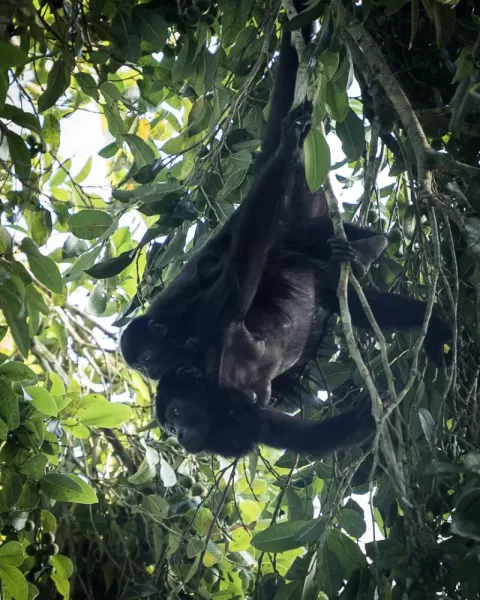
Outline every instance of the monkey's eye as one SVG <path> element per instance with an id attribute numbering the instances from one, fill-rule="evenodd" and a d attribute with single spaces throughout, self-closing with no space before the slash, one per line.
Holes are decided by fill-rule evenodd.
<path id="1" fill-rule="evenodd" d="M 167 334 L 168 328 L 167 330 L 167 326 L 154 320 L 149 320 L 148 325 L 151 331 L 156 335 L 163 337 Z"/>
<path id="2" fill-rule="evenodd" d="M 176 435 L 177 433 L 175 427 L 169 425 L 168 427 L 167 425 L 167 431 L 172 435 Z"/>
<path id="3" fill-rule="evenodd" d="M 142 359 L 143 360 L 139 362 L 148 362 L 152 361 L 154 357 L 154 353 L 150 350 L 148 349 L 143 352 Z"/>
<path id="4" fill-rule="evenodd" d="M 172 416 L 178 418 L 180 415 L 180 411 L 178 407 L 174 407 L 172 410 Z"/>

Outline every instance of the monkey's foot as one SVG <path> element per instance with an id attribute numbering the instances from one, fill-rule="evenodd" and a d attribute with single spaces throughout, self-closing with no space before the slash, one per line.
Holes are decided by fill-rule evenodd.
<path id="1" fill-rule="evenodd" d="M 326 242 L 329 244 L 331 252 L 331 260 L 337 262 L 358 262 L 358 257 L 356 252 L 348 241 L 343 240 L 339 238 L 331 238 Z"/>

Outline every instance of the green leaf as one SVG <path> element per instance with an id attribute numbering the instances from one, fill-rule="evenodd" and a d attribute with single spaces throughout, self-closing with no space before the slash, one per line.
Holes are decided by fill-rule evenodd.
<path id="1" fill-rule="evenodd" d="M 309 543 L 314 543 L 318 541 L 325 530 L 326 524 L 324 517 L 319 517 L 321 518 L 311 520 L 305 524 L 303 528 L 294 535 L 293 539 L 297 544 L 299 546 L 303 546 Z"/>
<path id="2" fill-rule="evenodd" d="M 76 414 L 81 424 L 85 426 L 91 426 L 111 428 L 117 427 L 121 423 L 132 419 L 132 408 L 124 404 L 110 402 L 98 394 L 91 394 L 82 399 L 82 404 Z"/>
<path id="3" fill-rule="evenodd" d="M 397 12 L 398 11 L 410 1 L 411 0 L 391 0 L 385 8 L 385 16 L 390 16 Z"/>
<path id="4" fill-rule="evenodd" d="M 0 548 L 0 566 L 12 566 L 17 567 L 21 565 L 24 559 L 23 551 L 23 547 L 20 543 L 15 541 L 11 541 L 3 544 Z"/>
<path id="5" fill-rule="evenodd" d="M 45 475 L 46 466 L 48 462 L 47 457 L 43 454 L 38 454 L 30 457 L 20 468 L 20 472 L 34 480 L 38 480 L 42 479 Z"/>
<path id="6" fill-rule="evenodd" d="M 80 171 L 74 178 L 77 183 L 82 183 L 89 175 L 91 171 L 92 165 L 92 157 L 90 156 L 83 167 Z"/>
<path id="7" fill-rule="evenodd" d="M 17 46 L 4 41 L 0 41 L 0 68 L 19 67 L 23 67 L 28 61 L 28 57 L 27 53 Z"/>
<path id="8" fill-rule="evenodd" d="M 34 211 L 26 210 L 24 214 L 27 220 L 31 237 L 37 246 L 42 246 L 46 243 L 50 236 L 52 231 L 52 217 L 50 211 L 44 209 L 38 206 Z"/>
<path id="9" fill-rule="evenodd" d="M 83 93 L 97 101 L 99 100 L 99 93 L 97 84 L 93 76 L 87 73 L 75 73 L 74 77 Z"/>
<path id="10" fill-rule="evenodd" d="M 51 499 L 62 501 L 70 501 L 78 503 L 91 504 L 97 502 L 96 495 L 92 488 L 77 476 L 71 474 L 57 473 L 51 473 L 44 476 L 40 481 L 40 485 L 43 492 Z"/>
<path id="11" fill-rule="evenodd" d="M 28 600 L 34 600 L 39 596 L 40 592 L 38 588 L 33 584 L 29 582 L 27 582 L 28 586 Z"/>
<path id="12" fill-rule="evenodd" d="M 331 163 L 330 156 L 330 150 L 327 142 L 322 132 L 315 128 L 309 132 L 304 143 L 305 161 L 305 172 L 308 185 L 312 192 L 317 191 L 327 178 Z"/>
<path id="13" fill-rule="evenodd" d="M 28 512 L 34 509 L 38 505 L 40 501 L 40 496 L 36 484 L 32 481 L 26 480 L 22 488 L 22 492 L 16 508 L 20 511 L 26 511 Z"/>
<path id="14" fill-rule="evenodd" d="M 139 33 L 143 41 L 146 40 L 152 45 L 155 50 L 161 49 L 166 44 L 168 33 L 168 27 L 160 12 L 154 10 L 150 10 L 144 6 L 136 6 L 132 12 L 132 17 L 135 28 Z"/>
<path id="15" fill-rule="evenodd" d="M 57 521 L 55 517 L 52 513 L 47 510 L 41 510 L 40 519 L 40 525 L 42 530 L 48 532 L 55 534 L 57 529 Z"/>
<path id="16" fill-rule="evenodd" d="M 328 533 L 328 545 L 335 553 L 345 573 L 345 578 L 348 578 L 353 571 L 358 567 L 363 567 L 366 563 L 366 558 L 356 543 L 338 529 L 331 528 Z"/>
<path id="17" fill-rule="evenodd" d="M 437 426 L 430 412 L 426 408 L 420 407 L 418 411 L 419 420 L 428 445 L 430 450 L 433 451 L 436 446 L 437 440 Z"/>
<path id="18" fill-rule="evenodd" d="M 10 130 L 6 130 L 5 134 L 7 141 L 10 157 L 15 169 L 16 176 L 22 181 L 27 181 L 29 177 L 31 169 L 31 156 L 27 146 L 21 136 Z"/>
<path id="19" fill-rule="evenodd" d="M 79 280 L 83 275 L 85 271 L 93 266 L 101 251 L 101 246 L 96 246 L 90 251 L 81 256 L 64 275 L 64 278 L 67 282 Z"/>
<path id="20" fill-rule="evenodd" d="M 0 253 L 4 255 L 9 255 L 12 253 L 13 243 L 12 237 L 6 228 L 0 225 Z"/>
<path id="21" fill-rule="evenodd" d="M 13 508 L 18 502 L 20 498 L 22 491 L 24 479 L 17 473 L 11 472 L 7 474 L 3 483 L 2 496 L 2 500 L 4 504 L 7 508 Z"/>
<path id="22" fill-rule="evenodd" d="M 4 70 L 0 70 L 0 110 L 2 110 L 5 104 L 7 97 L 9 86 L 8 73 Z"/>
<path id="23" fill-rule="evenodd" d="M 71 560 L 67 557 L 62 555 L 56 555 L 52 560 L 52 564 L 54 565 L 56 570 L 62 577 L 66 579 L 70 578 L 73 574 L 73 564 Z"/>
<path id="24" fill-rule="evenodd" d="M 90 430 L 86 427 L 82 425 L 66 426 L 68 425 L 63 424 L 63 428 L 70 434 L 78 439 L 87 440 L 90 436 Z"/>
<path id="25" fill-rule="evenodd" d="M 416 214 L 415 207 L 411 204 L 406 207 L 403 217 L 403 222 L 402 227 L 405 240 L 408 244 L 412 241 L 415 235 L 416 227 Z"/>
<path id="26" fill-rule="evenodd" d="M 200 97 L 195 101 L 189 114 L 187 134 L 189 137 L 197 135 L 207 129 L 210 124 L 212 113 L 212 109 L 210 103 L 204 97 Z"/>
<path id="27" fill-rule="evenodd" d="M 446 5 L 435 2 L 433 4 L 433 12 L 437 47 L 443 49 L 447 44 L 455 31 L 456 19 L 456 12 L 453 8 Z"/>
<path id="28" fill-rule="evenodd" d="M 297 520 L 281 523 L 277 523 L 254 535 L 252 539 L 252 546 L 261 551 L 266 552 L 273 552 L 275 553 L 296 548 L 303 545 L 297 541 L 296 536 L 309 522 Z"/>
<path id="29" fill-rule="evenodd" d="M 148 514 L 157 519 L 163 519 L 167 517 L 169 512 L 169 505 L 166 499 L 162 496 L 157 494 L 153 494 L 142 498 L 142 507 L 146 510 Z"/>
<path id="30" fill-rule="evenodd" d="M 65 598 L 70 598 L 70 586 L 68 579 L 73 575 L 73 563 L 68 557 L 61 555 L 57 555 L 52 558 L 52 564 L 55 570 L 55 572 L 51 574 L 51 579 L 53 580 L 58 591 Z"/>
<path id="31" fill-rule="evenodd" d="M 24 357 L 28 356 L 30 345 L 30 337 L 25 308 L 23 300 L 18 294 L 18 290 L 13 286 L 8 286 L 4 285 L 0 297 L 2 310 L 14 340 L 18 348 Z M 11 290 L 15 289 L 15 294 Z"/>
<path id="32" fill-rule="evenodd" d="M 39 135 L 39 137 L 43 138 L 43 131 L 38 118 L 34 114 L 26 112 L 17 107 L 10 104 L 5 104 L 3 108 L 0 112 L 0 117 L 10 120 L 20 127 L 28 129 Z"/>
<path id="33" fill-rule="evenodd" d="M 16 395 L 13 391 L 9 382 L 2 378 L 0 378 L 0 415 L 5 421 L 9 430 L 12 431 L 19 427 L 20 423 L 19 403 Z"/>
<path id="34" fill-rule="evenodd" d="M 342 143 L 342 149 L 347 158 L 352 161 L 356 160 L 362 155 L 365 145 L 363 121 L 356 114 L 352 109 L 349 109 L 344 121 L 336 124 L 336 132 Z"/>
<path id="35" fill-rule="evenodd" d="M 195 73 L 195 66 L 194 62 L 195 50 L 195 45 L 188 36 L 184 36 L 184 42 L 179 54 L 178 55 L 172 69 L 172 79 L 176 82 L 181 82 L 186 80 Z"/>
<path id="36" fill-rule="evenodd" d="M 44 139 L 47 145 L 50 149 L 52 153 L 57 153 L 60 143 L 60 136 L 61 130 L 59 120 L 52 114 L 50 113 L 44 116 L 43 133 Z"/>
<path id="37" fill-rule="evenodd" d="M 4 441 L 7 439 L 8 435 L 8 427 L 4 420 L 0 418 L 0 440 Z"/>
<path id="38" fill-rule="evenodd" d="M 82 494 L 75 499 L 76 504 L 93 504 L 98 503 L 98 499 L 94 490 L 90 485 L 81 478 L 73 474 L 67 475 L 74 481 L 79 484 L 82 489 Z"/>
<path id="39" fill-rule="evenodd" d="M 117 105 L 110 101 L 102 106 L 103 110 L 108 126 L 108 128 L 113 137 L 117 137 L 124 133 L 125 133 L 126 129 Z"/>
<path id="40" fill-rule="evenodd" d="M 99 238 L 113 223 L 113 218 L 106 212 L 98 210 L 83 210 L 74 214 L 69 218 L 68 223 L 69 229 L 77 238 L 89 240 Z"/>
<path id="41" fill-rule="evenodd" d="M 145 141 L 138 136 L 133 134 L 124 134 L 122 137 L 127 143 L 132 153 L 135 162 L 135 166 L 139 169 L 153 162 L 156 158 L 155 152 L 153 150 Z"/>
<path id="42" fill-rule="evenodd" d="M 46 90 L 44 92 L 38 99 L 38 108 L 39 112 L 43 112 L 54 105 L 64 93 L 70 84 L 71 73 L 63 58 L 59 58 L 54 64 L 52 68 L 48 73 Z"/>
<path id="43" fill-rule="evenodd" d="M 328 81 L 326 84 L 325 97 L 325 101 L 329 114 L 335 121 L 342 122 L 345 118 L 349 109 L 349 101 L 345 85 L 336 81 Z"/>
<path id="44" fill-rule="evenodd" d="M 321 372 L 326 384 L 330 390 L 334 390 L 347 381 L 351 376 L 351 368 L 347 365 L 340 362 L 329 362 L 321 366 Z"/>
<path id="45" fill-rule="evenodd" d="M 52 396 L 62 396 L 66 394 L 66 390 L 64 382 L 58 374 L 54 372 L 50 372 L 48 375 L 51 385 L 50 390 L 49 390 Z"/>
<path id="46" fill-rule="evenodd" d="M 72 159 L 68 159 L 63 162 L 61 166 L 57 169 L 51 178 L 49 182 L 51 187 L 57 187 L 61 185 L 66 179 L 67 175 L 70 171 L 72 163 Z"/>
<path id="47" fill-rule="evenodd" d="M 7 361 L 0 366 L 0 375 L 4 376 L 11 381 L 37 380 L 37 376 L 28 366 L 20 362 L 16 361 Z"/>
<path id="48" fill-rule="evenodd" d="M 137 472 L 128 478 L 129 482 L 135 485 L 140 485 L 152 480 L 156 474 L 156 467 L 160 459 L 158 452 L 153 448 L 147 446 L 144 458 Z"/>
<path id="49" fill-rule="evenodd" d="M 328 544 L 324 544 L 320 551 L 319 556 L 318 583 L 321 590 L 327 594 L 329 598 L 337 597 L 337 593 L 344 583 L 344 579 L 348 579 L 335 553 Z"/>
<path id="50" fill-rule="evenodd" d="M 56 417 L 58 413 L 57 405 L 51 394 L 45 389 L 37 386 L 28 386 L 24 390 L 32 397 L 32 405 L 40 412 L 46 415 Z"/>
<path id="51" fill-rule="evenodd" d="M 135 29 L 135 25 L 125 10 L 118 9 L 112 22 L 112 31 L 114 35 L 116 43 L 123 57 L 130 62 L 136 63 L 141 55 L 141 40 Z"/>
<path id="52" fill-rule="evenodd" d="M 84 271 L 89 275 L 95 279 L 104 279 L 115 276 L 121 272 L 131 264 L 135 257 L 135 251 L 131 250 L 122 253 L 118 256 L 99 263 L 93 266 L 92 268 Z"/>
<path id="53" fill-rule="evenodd" d="M 88 301 L 87 307 L 87 312 L 96 316 L 100 316 L 104 314 L 106 310 L 107 304 L 107 294 L 104 283 L 102 281 L 98 281 L 95 285 L 89 296 Z"/>
<path id="54" fill-rule="evenodd" d="M 28 600 L 28 587 L 26 579 L 23 573 L 15 567 L 0 566 L 0 579 L 3 585 L 11 596 L 12 596 L 17 600 Z"/>
<path id="55" fill-rule="evenodd" d="M 343 508 L 337 513 L 336 517 L 339 524 L 348 534 L 358 540 L 366 531 L 366 524 L 363 515 L 353 509 Z"/>
<path id="56" fill-rule="evenodd" d="M 64 287 L 63 280 L 57 265 L 52 259 L 41 254 L 34 242 L 30 238 L 25 238 L 19 246 L 24 251 L 27 256 L 30 269 L 35 277 L 46 287 L 53 292 L 59 294 L 63 293 Z"/>
<path id="57" fill-rule="evenodd" d="M 480 541 L 480 487 L 474 487 L 462 493 L 457 503 L 455 512 L 453 512 L 451 529 L 452 533 L 474 540 Z"/>
<path id="58" fill-rule="evenodd" d="M 117 142 L 112 142 L 106 146 L 101 149 L 98 153 L 99 156 L 106 159 L 111 158 L 118 152 L 119 148 Z"/>

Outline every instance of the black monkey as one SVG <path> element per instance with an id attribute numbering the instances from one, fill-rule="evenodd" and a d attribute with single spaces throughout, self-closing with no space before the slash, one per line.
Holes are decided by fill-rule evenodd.
<path id="1" fill-rule="evenodd" d="M 253 190 L 217 233 L 196 253 L 189 259 L 175 279 L 155 297 L 146 314 L 133 320 L 122 333 L 120 344 L 122 353 L 127 364 L 152 379 L 158 380 L 167 369 L 182 366 L 196 366 L 205 367 L 204 354 L 205 341 L 201 334 L 206 330 L 198 313 L 198 305 L 203 296 L 203 292 L 215 281 L 224 269 L 224 255 L 228 250 L 232 239 L 240 241 L 239 234 L 243 222 L 249 224 L 250 216 L 255 211 L 255 221 L 260 229 L 268 229 L 272 223 L 272 215 L 263 209 L 262 184 L 253 188 Z M 288 113 L 293 102 L 298 61 L 297 53 L 290 43 L 291 34 L 287 32 L 282 37 L 279 61 L 264 138 L 262 142 L 262 151 L 256 161 L 256 173 L 261 175 L 280 145 L 282 122 Z M 285 207 L 288 212 L 285 216 L 286 222 L 298 222 L 297 216 L 307 217 L 312 214 L 311 198 L 304 199 L 305 194 L 301 194 L 294 202 Z M 268 191 L 267 201 L 282 195 L 285 191 L 277 183 L 284 182 L 283 178 L 276 181 L 272 179 L 273 184 Z M 311 24 L 302 30 L 306 43 L 310 41 L 315 27 Z M 221 310 L 216 299 L 209 309 L 213 321 Z M 245 231 L 246 239 L 242 240 L 244 247 L 250 247 L 249 231 Z M 264 249 L 268 248 L 268 240 L 263 236 Z M 291 166 L 291 171 L 299 169 L 295 161 Z M 299 11 L 303 8 L 302 2 L 295 2 Z M 267 172 L 276 178 L 277 174 L 272 170 Z M 261 255 L 267 256 L 263 249 Z"/>
<path id="2" fill-rule="evenodd" d="M 296 201 L 291 189 L 302 185 L 305 177 L 298 167 L 299 123 L 305 117 L 298 111 L 284 121 L 282 137 L 274 154 L 268 159 L 269 137 L 264 145 L 266 149 L 254 186 L 239 208 L 216 235 L 188 262 L 175 280 L 155 298 L 147 314 L 132 321 L 123 334 L 121 344 L 126 361 L 153 379 L 159 379 L 167 369 L 182 366 L 196 366 L 206 371 L 210 379 L 222 387 L 239 389 L 254 394 L 264 403 L 270 398 L 271 380 L 291 368 L 302 358 L 309 344 L 316 308 L 320 306 L 331 312 L 339 312 L 335 290 L 338 279 L 338 261 L 350 261 L 357 275 L 362 275 L 385 247 L 387 240 L 371 231 L 345 222 L 345 231 L 350 244 L 334 239 L 331 220 L 324 217 L 307 217 L 297 220 L 289 219 L 289 211 Z M 426 304 L 406 297 L 366 288 L 365 293 L 381 328 L 408 329 L 422 326 Z M 450 330 L 435 313 L 431 319 L 426 341 L 426 350 L 437 363 L 441 361 L 444 343 L 450 340 Z M 369 327 L 354 290 L 350 287 L 349 300 L 354 326 Z M 279 70 L 284 75 L 282 60 L 287 55 L 287 64 L 292 64 L 293 49 L 286 35 L 282 42 Z M 272 119 L 277 123 L 280 109 L 274 107 L 280 93 L 276 85 L 272 103 Z M 295 76 L 290 73 L 289 95 L 293 98 Z"/>
<path id="3" fill-rule="evenodd" d="M 230 298 L 233 304 L 227 307 L 229 315 L 235 316 L 235 305 L 244 308 L 249 304 L 235 292 L 235 284 L 228 286 L 229 272 L 242 282 L 243 291 L 255 307 L 257 290 L 267 274 L 269 284 L 277 278 L 280 250 L 285 268 L 296 262 L 296 271 L 301 263 L 308 263 L 308 257 L 321 261 L 349 259 L 353 261 L 361 275 L 385 248 L 386 240 L 372 231 L 346 225 L 347 235 L 354 243 L 354 248 L 344 248 L 341 243 L 327 242 L 334 234 L 329 218 L 311 218 L 315 201 L 307 188 L 302 165 L 296 160 L 289 160 L 290 169 L 287 174 L 278 152 L 283 121 L 293 100 L 298 62 L 297 53 L 290 43 L 290 34 L 286 32 L 283 37 L 267 129 L 258 163 L 259 174 L 251 192 L 217 234 L 206 243 L 203 248 L 188 261 L 174 281 L 155 297 L 146 315 L 133 320 L 125 330 L 121 338 L 121 349 L 126 362 L 152 379 L 159 379 L 167 369 L 182 366 L 204 366 L 205 347 L 226 320 L 226 298 Z M 284 198 L 289 185 L 294 185 L 293 200 L 285 204 Z M 283 232 L 278 225 L 278 217 L 284 211 Z M 275 286 L 278 294 L 286 284 L 280 282 Z M 287 152 L 294 156 L 297 148 L 286 148 Z M 312 27 L 303 29 L 307 40 Z M 234 273 L 241 264 L 244 274 Z M 266 303 L 262 293 L 259 298 L 261 305 Z M 274 296 L 267 304 L 276 305 Z M 230 256 L 230 262 L 226 263 L 225 256 Z M 247 255 L 254 259 L 247 263 Z M 244 281 L 249 285 L 249 290 L 243 285 Z"/>
<path id="4" fill-rule="evenodd" d="M 206 379 L 195 369 L 179 369 L 170 371 L 163 376 L 157 388 L 156 405 L 157 417 L 163 429 L 176 436 L 181 445 L 190 453 L 205 452 L 230 457 L 240 457 L 252 451 L 258 443 L 281 449 L 318 456 L 361 444 L 375 432 L 375 422 L 371 414 L 371 402 L 365 397 L 353 410 L 319 421 L 312 421 L 285 414 L 273 409 L 263 408 L 237 390 L 221 390 Z"/>

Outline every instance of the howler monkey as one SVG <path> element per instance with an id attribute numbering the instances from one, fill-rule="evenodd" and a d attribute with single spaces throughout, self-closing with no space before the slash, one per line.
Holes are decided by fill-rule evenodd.
<path id="1" fill-rule="evenodd" d="M 237 390 L 221 390 L 204 378 L 197 369 L 178 369 L 167 372 L 158 385 L 156 405 L 157 417 L 162 427 L 170 433 L 177 436 L 178 440 L 187 451 L 193 453 L 205 452 L 230 457 L 240 457 L 252 451 L 258 443 L 281 449 L 318 456 L 360 444 L 375 431 L 375 422 L 371 414 L 371 404 L 368 397 L 362 398 L 355 409 L 320 421 L 312 421 L 285 414 L 273 409 L 262 408 Z M 167 404 L 165 398 L 171 399 Z"/>
<path id="2" fill-rule="evenodd" d="M 333 238 L 333 227 L 329 218 L 308 216 L 308 207 L 301 212 L 302 218 L 289 218 L 297 200 L 295 191 L 305 189 L 303 172 L 297 159 L 305 113 L 298 109 L 279 126 L 281 111 L 288 107 L 278 83 L 285 85 L 286 96 L 292 103 L 297 60 L 289 34 L 284 34 L 269 123 L 258 175 L 250 192 L 239 208 L 213 238 L 189 260 L 174 281 L 156 297 L 146 315 L 133 320 L 122 335 L 121 348 L 127 363 L 154 379 L 160 379 L 166 370 L 183 366 L 197 366 L 222 387 L 239 389 L 263 402 L 270 398 L 271 380 L 297 364 L 309 344 L 315 312 L 319 306 L 331 312 L 339 312 L 336 290 L 340 261 L 350 261 L 357 275 L 362 275 L 386 246 L 384 237 L 349 223 L 344 224 L 349 244 Z M 380 327 L 398 329 L 416 328 L 422 326 L 426 304 L 406 297 L 366 288 L 365 293 Z M 441 360 L 444 343 L 450 340 L 450 330 L 435 312 L 430 322 L 425 344 L 427 352 L 438 364 Z M 353 288 L 349 288 L 349 305 L 354 325 L 368 329 L 369 325 Z M 282 136 L 274 146 L 270 141 L 281 132 Z M 299 203 L 305 201 L 305 191 L 300 191 Z M 287 72 L 285 65 L 296 68 L 294 72 Z"/>

